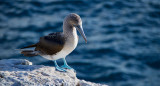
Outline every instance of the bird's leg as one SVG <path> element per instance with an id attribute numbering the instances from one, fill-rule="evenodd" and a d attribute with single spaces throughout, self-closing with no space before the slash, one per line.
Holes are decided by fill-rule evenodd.
<path id="1" fill-rule="evenodd" d="M 66 70 L 58 66 L 57 62 L 56 61 L 55 59 L 54 62 L 56 70 L 60 71 L 61 72 L 66 72 Z"/>
<path id="2" fill-rule="evenodd" d="M 66 58 L 63 58 L 64 64 L 64 65 L 60 67 L 68 69 L 74 69 L 69 66 L 68 65 L 65 59 Z"/>

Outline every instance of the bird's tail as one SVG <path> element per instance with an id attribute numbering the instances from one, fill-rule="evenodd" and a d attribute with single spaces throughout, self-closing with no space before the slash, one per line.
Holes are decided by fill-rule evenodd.
<path id="1" fill-rule="evenodd" d="M 36 47 L 37 45 L 38 44 L 33 44 L 22 48 L 21 49 L 27 48 Z"/>
<path id="2" fill-rule="evenodd" d="M 21 50 L 21 54 L 23 54 L 23 55 L 28 57 L 37 56 L 38 54 L 38 52 L 33 50 Z"/>

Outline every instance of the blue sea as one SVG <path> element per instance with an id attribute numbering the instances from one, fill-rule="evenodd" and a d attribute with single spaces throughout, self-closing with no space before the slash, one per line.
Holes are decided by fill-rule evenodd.
<path id="1" fill-rule="evenodd" d="M 62 26 L 64 17 L 70 13 L 76 13 L 80 15 L 82 19 L 84 31 L 88 40 L 87 45 L 80 34 L 79 37 L 79 43 L 77 47 L 71 54 L 66 57 L 68 64 L 76 70 L 78 78 L 98 83 L 107 84 L 111 86 L 160 86 L 160 0 L 0 0 L 0 59 L 27 59 L 37 65 L 55 66 L 54 63 L 39 56 L 33 57 L 25 57 L 19 53 L 16 49 L 32 44 L 37 43 L 40 37 L 44 36 L 50 33 L 62 31 Z M 60 59 L 57 64 L 62 65 L 63 63 Z"/>

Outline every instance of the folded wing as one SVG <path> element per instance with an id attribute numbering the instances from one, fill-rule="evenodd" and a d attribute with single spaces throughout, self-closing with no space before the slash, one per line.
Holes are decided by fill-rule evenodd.
<path id="1" fill-rule="evenodd" d="M 55 54 L 60 51 L 61 51 L 64 46 L 65 40 L 65 39 L 62 33 L 58 32 L 57 33 L 53 33 L 48 35 L 48 36 L 41 37 L 39 42 L 38 42 L 36 47 L 35 50 L 36 51 L 40 51 L 41 53 L 42 54 L 46 55 L 44 54 L 51 55 Z"/>

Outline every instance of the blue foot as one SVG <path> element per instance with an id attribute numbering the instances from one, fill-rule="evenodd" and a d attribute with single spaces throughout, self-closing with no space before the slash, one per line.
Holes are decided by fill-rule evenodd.
<path id="1" fill-rule="evenodd" d="M 62 68 L 58 66 L 57 65 L 56 70 L 62 72 L 67 72 L 65 71 L 67 70 Z"/>
<path id="2" fill-rule="evenodd" d="M 54 61 L 56 70 L 62 72 L 66 72 L 66 69 L 60 68 L 62 67 L 59 67 L 56 61 L 57 60 Z"/>
<path id="3" fill-rule="evenodd" d="M 69 66 L 68 65 L 65 59 L 66 58 L 62 58 L 64 62 L 64 65 L 60 67 L 62 68 L 69 69 L 74 69 Z"/>
<path id="4" fill-rule="evenodd" d="M 74 69 L 69 66 L 64 64 L 64 65 L 61 66 L 61 68 L 70 69 Z"/>

